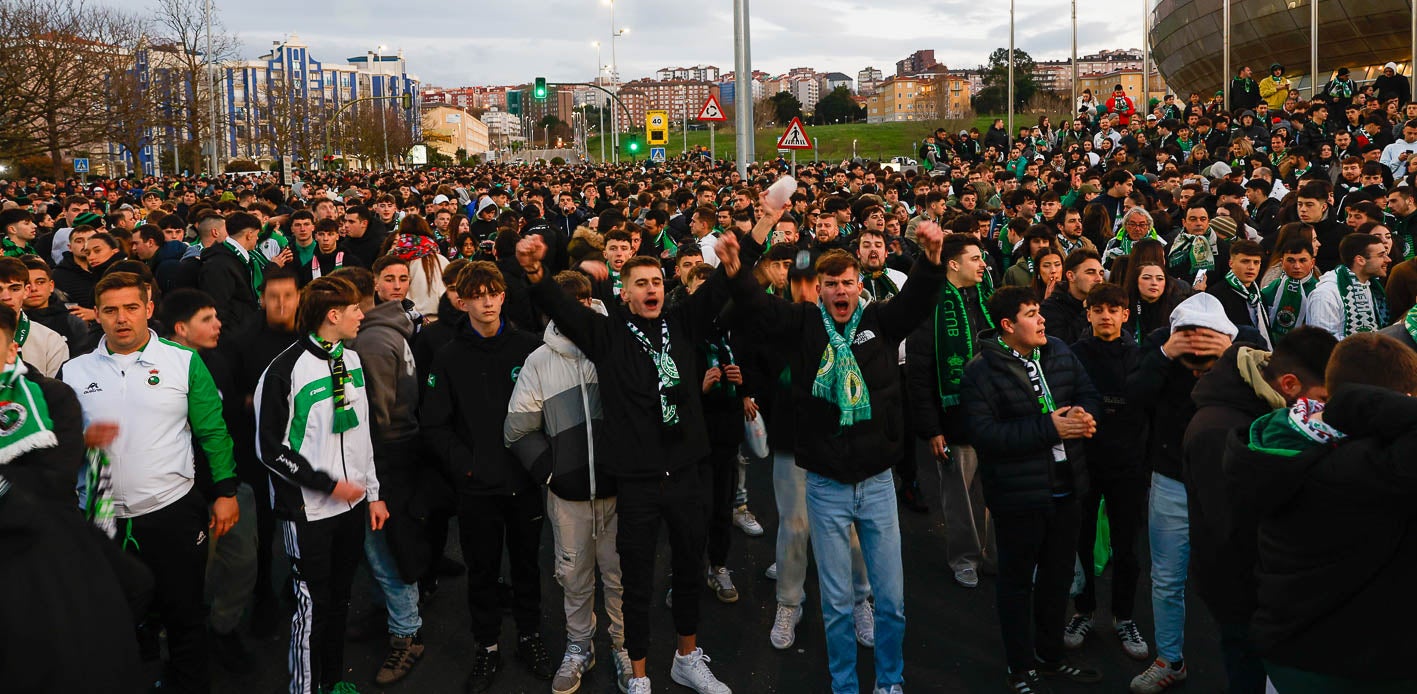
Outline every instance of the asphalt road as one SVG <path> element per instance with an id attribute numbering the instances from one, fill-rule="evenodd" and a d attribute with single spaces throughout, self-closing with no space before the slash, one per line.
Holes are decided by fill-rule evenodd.
<path id="1" fill-rule="evenodd" d="M 937 476 L 931 464 L 920 471 L 932 510 L 927 516 L 901 510 L 906 597 L 905 684 L 906 692 L 1005 692 L 1002 648 L 995 614 L 993 580 L 985 575 L 977 589 L 964 589 L 954 582 L 944 556 L 944 525 L 935 494 Z M 699 638 L 717 676 L 740 694 L 767 692 L 804 694 L 830 691 L 827 661 L 814 569 L 809 571 L 806 606 L 795 646 L 786 652 L 773 649 L 767 639 L 775 609 L 774 584 L 762 572 L 774 559 L 775 507 L 772 500 L 771 465 L 765 462 L 749 466 L 750 506 L 767 531 L 761 538 L 750 538 L 735 530 L 729 563 L 741 596 L 736 604 L 726 605 L 705 594 Z M 387 688 L 374 686 L 374 676 L 387 651 L 383 640 L 347 643 L 348 678 L 363 692 L 460 693 L 472 658 L 464 579 L 443 579 L 439 592 L 424 610 L 426 655 L 408 679 Z M 1225 681 L 1215 624 L 1198 599 L 1189 600 L 1186 648 L 1189 677 L 1182 691 L 1222 692 Z M 250 641 L 258 667 L 236 676 L 213 665 L 216 694 L 285 691 L 287 633 L 267 641 Z M 1145 665 L 1125 656 L 1109 628 L 1097 629 L 1074 658 L 1101 669 L 1106 679 L 1097 685 L 1055 685 L 1055 692 L 1122 692 Z M 660 601 L 652 611 L 653 645 L 648 667 L 657 692 L 689 691 L 669 679 L 674 634 L 669 610 Z M 549 693 L 549 683 L 534 679 L 514 656 L 516 631 L 509 616 L 502 634 L 503 671 L 491 691 L 496 694 Z M 550 527 L 543 538 L 542 574 L 546 639 L 555 659 L 565 646 L 561 592 L 551 573 Z M 604 657 L 587 678 L 581 691 L 591 694 L 616 693 L 611 661 Z M 1153 640 L 1148 583 L 1139 590 L 1136 619 L 1149 643 Z M 370 583 L 363 570 L 356 581 L 353 613 L 368 611 Z M 859 650 L 859 671 L 866 693 L 873 682 L 870 650 Z M 657 584 L 660 595 L 668 586 L 668 545 L 662 543 Z M 597 653 L 608 653 L 609 641 L 603 630 L 597 637 Z M 1105 604 L 1110 571 L 1100 580 L 1098 593 Z M 1111 623 L 1105 607 L 1098 614 L 1099 625 Z M 456 537 L 449 539 L 449 552 L 458 557 Z"/>

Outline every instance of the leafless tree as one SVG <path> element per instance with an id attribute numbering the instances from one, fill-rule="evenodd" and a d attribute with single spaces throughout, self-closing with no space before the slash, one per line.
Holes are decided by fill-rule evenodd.
<path id="1" fill-rule="evenodd" d="M 169 44 L 173 49 L 169 55 L 173 64 L 166 66 L 174 72 L 177 96 L 172 105 L 175 117 L 187 142 L 194 145 L 193 171 L 203 170 L 201 143 L 210 135 L 211 100 L 219 94 L 216 75 L 212 74 L 210 65 L 218 66 L 236 56 L 239 49 L 237 37 L 226 30 L 214 6 L 211 16 L 211 51 L 207 47 L 207 25 L 206 0 L 154 0 L 155 42 Z"/>
<path id="2" fill-rule="evenodd" d="M 144 23 L 137 15 L 79 0 L 0 0 L 0 132 L 0 152 L 14 159 L 39 154 L 49 156 L 55 178 L 64 176 L 64 158 L 69 151 L 94 146 L 106 140 L 103 132 L 108 119 L 103 98 L 111 76 L 130 68 L 134 49 L 143 33 Z"/>
<path id="3" fill-rule="evenodd" d="M 154 135 L 164 124 L 164 118 L 153 95 L 146 87 L 136 70 L 126 70 L 110 75 L 104 95 L 105 100 L 106 118 L 102 132 L 107 140 L 122 147 L 132 164 L 134 170 L 141 172 L 140 156 L 145 147 L 156 146 Z"/>

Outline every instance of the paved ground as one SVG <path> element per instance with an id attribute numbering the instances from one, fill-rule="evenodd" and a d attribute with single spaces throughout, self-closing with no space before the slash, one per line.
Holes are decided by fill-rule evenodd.
<path id="1" fill-rule="evenodd" d="M 905 686 L 907 692 L 1004 692 L 1002 653 L 995 614 L 993 580 L 986 576 L 977 590 L 967 590 L 954 584 L 943 553 L 944 525 L 932 493 L 929 516 L 902 511 L 907 618 Z M 807 606 L 793 650 L 774 651 L 767 638 L 774 612 L 774 584 L 761 573 L 772 562 L 776 514 L 772 500 L 770 464 L 760 462 L 750 469 L 750 506 L 768 531 L 762 538 L 748 538 L 735 530 L 730 562 L 742 599 L 727 606 L 705 596 L 700 638 L 718 676 L 740 694 L 770 692 L 813 694 L 830 690 L 814 569 L 809 572 Z M 426 658 L 405 681 L 383 690 L 373 685 L 373 677 L 386 652 L 383 642 L 348 643 L 346 665 L 362 692 L 461 693 L 471 647 L 463 579 L 447 579 L 424 613 Z M 1220 692 L 1224 685 L 1216 628 L 1202 604 L 1192 599 L 1187 631 L 1189 679 L 1184 689 L 1194 692 Z M 1095 633 L 1077 657 L 1101 669 L 1107 678 L 1100 685 L 1057 686 L 1059 692 L 1126 692 L 1128 682 L 1144 665 L 1125 657 L 1108 629 Z M 256 644 L 259 668 L 237 677 L 216 669 L 216 694 L 284 691 L 286 636 Z M 660 604 L 652 611 L 654 642 L 649 671 L 658 692 L 689 691 L 672 683 L 668 675 L 673 633 L 670 612 Z M 515 630 L 508 617 L 503 631 L 504 669 L 492 691 L 497 694 L 548 693 L 550 684 L 533 679 L 513 657 Z M 547 639 L 556 653 L 563 646 L 564 624 L 559 588 L 552 577 L 548 550 L 542 560 Z M 582 691 L 591 694 L 614 693 L 613 668 L 606 659 L 591 672 Z M 1140 589 L 1137 619 L 1149 641 L 1153 635 L 1148 584 Z M 362 575 L 356 584 L 355 610 L 367 610 L 369 581 Z M 861 649 L 861 681 L 872 683 L 870 650 Z M 667 589 L 667 546 L 661 553 L 659 590 Z M 929 491 L 937 488 L 932 466 L 922 471 L 922 482 Z M 596 648 L 608 649 L 608 638 L 601 632 Z M 1107 597 L 1105 576 L 1098 593 Z M 542 547 L 551 545 L 549 527 Z M 452 538 L 449 551 L 456 552 L 457 542 Z"/>

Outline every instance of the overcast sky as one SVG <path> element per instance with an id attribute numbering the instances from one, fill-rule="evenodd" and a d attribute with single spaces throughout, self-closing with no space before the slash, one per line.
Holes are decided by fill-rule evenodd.
<path id="1" fill-rule="evenodd" d="M 553 81 L 591 81 L 596 73 L 596 40 L 603 42 L 603 63 L 610 64 L 611 8 L 601 0 L 548 0 L 447 2 L 430 0 L 342 0 L 338 3 L 279 0 L 214 0 L 224 24 L 246 45 L 245 58 L 255 58 L 288 33 L 297 34 L 317 60 L 339 62 L 382 44 L 404 51 L 409 69 L 427 85 L 454 86 L 520 83 L 542 75 Z M 751 0 L 752 67 L 774 74 L 801 66 L 851 75 L 869 65 L 892 75 L 895 61 L 918 49 L 935 49 L 937 60 L 951 67 L 973 67 L 985 61 L 990 51 L 1008 44 L 1008 12 L 1004 0 L 812 0 Z M 614 20 L 632 31 L 617 42 L 621 79 L 651 76 L 658 67 L 713 64 L 725 72 L 733 70 L 732 0 L 617 0 Z M 1066 58 L 1070 51 L 1069 4 L 1055 0 L 1017 0 L 1016 45 L 1038 59 Z M 1138 47 L 1141 43 L 1141 4 L 1134 2 L 1122 18 L 1116 3 L 1079 2 L 1079 53 L 1108 48 Z M 149 5 L 143 0 L 100 0 L 135 11 Z"/>

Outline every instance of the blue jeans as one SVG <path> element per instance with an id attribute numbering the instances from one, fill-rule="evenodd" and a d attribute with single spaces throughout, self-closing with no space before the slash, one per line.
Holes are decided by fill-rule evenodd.
<path id="1" fill-rule="evenodd" d="M 837 694 L 858 694 L 859 686 L 856 669 L 857 647 L 853 619 L 856 592 L 853 585 L 850 532 L 855 527 L 875 601 L 875 660 L 876 688 L 903 683 L 903 636 L 905 624 L 901 546 L 895 486 L 890 469 L 852 486 L 807 472 L 806 499 L 813 551 L 816 557 L 833 692 Z"/>
<path id="2" fill-rule="evenodd" d="M 1148 517 L 1151 558 L 1152 601 L 1155 625 L 1155 638 L 1158 656 L 1170 664 L 1183 658 L 1185 611 L 1185 591 L 1190 551 L 1188 510 L 1186 490 L 1182 482 L 1153 472 Z"/>
<path id="3" fill-rule="evenodd" d="M 408 637 L 416 634 L 422 629 L 422 620 L 419 610 L 419 592 L 417 583 L 405 583 L 399 573 L 397 565 L 388 547 L 384 531 L 374 531 L 369 529 L 366 522 L 364 552 L 372 576 L 379 587 L 376 592 L 388 610 L 388 629 L 391 635 L 399 637 Z"/>

